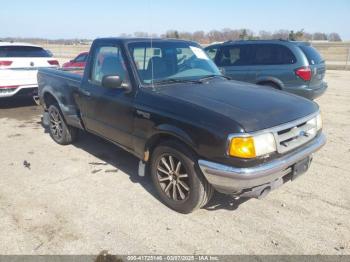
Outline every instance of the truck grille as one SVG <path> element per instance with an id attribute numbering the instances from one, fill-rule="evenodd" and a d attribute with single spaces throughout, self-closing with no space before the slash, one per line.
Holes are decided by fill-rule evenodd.
<path id="1" fill-rule="evenodd" d="M 294 122 L 290 124 L 285 125 L 280 129 L 278 128 L 273 132 L 276 140 L 277 148 L 278 153 L 284 153 L 294 149 L 310 141 L 316 136 L 317 132 L 317 125 L 316 120 L 317 119 L 313 118 L 308 120 L 302 120 L 298 123 L 299 122 Z"/>

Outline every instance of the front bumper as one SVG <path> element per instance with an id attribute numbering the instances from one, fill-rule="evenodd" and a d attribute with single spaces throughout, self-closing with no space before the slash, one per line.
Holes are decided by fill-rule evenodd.
<path id="1" fill-rule="evenodd" d="M 293 165 L 302 160 L 309 157 L 323 146 L 327 142 L 325 137 L 322 133 L 305 146 L 289 154 L 282 157 L 255 167 L 242 168 L 238 168 L 204 160 L 199 160 L 199 165 L 201 170 L 208 181 L 218 191 L 222 193 L 251 197 L 257 197 L 262 194 L 265 189 L 271 190 L 276 188 L 283 183 L 283 178 L 291 173 Z"/>

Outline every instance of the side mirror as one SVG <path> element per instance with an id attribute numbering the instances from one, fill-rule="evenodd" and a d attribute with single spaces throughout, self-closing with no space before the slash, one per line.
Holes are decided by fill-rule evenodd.
<path id="1" fill-rule="evenodd" d="M 123 87 L 122 86 L 122 81 L 119 75 L 107 75 L 103 77 L 102 82 L 102 86 L 108 88 L 125 88 Z"/>

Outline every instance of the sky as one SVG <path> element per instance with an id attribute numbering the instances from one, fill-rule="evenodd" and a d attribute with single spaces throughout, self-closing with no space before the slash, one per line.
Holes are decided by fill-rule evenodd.
<path id="1" fill-rule="evenodd" d="M 199 30 L 208 31 L 215 29 L 220 30 L 224 28 L 240 29 L 245 28 L 250 29 L 257 33 L 261 30 L 274 31 L 281 29 L 296 30 L 303 29 L 308 32 L 314 32 L 319 31 L 328 33 L 338 32 L 344 40 L 350 40 L 350 0 L 171 0 L 74 0 L 58 0 L 54 1 L 42 0 L 13 0 L 9 1 L 3 0 L 0 5 L 0 37 L 37 37 L 53 39 L 66 38 L 87 38 L 92 39 L 97 37 L 112 36 L 117 36 L 124 32 L 130 34 L 141 31 L 160 34 L 170 29 L 191 32 Z"/>

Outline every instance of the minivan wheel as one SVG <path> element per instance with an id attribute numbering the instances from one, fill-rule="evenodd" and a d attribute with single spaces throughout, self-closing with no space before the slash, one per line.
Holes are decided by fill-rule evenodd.
<path id="1" fill-rule="evenodd" d="M 212 187 L 203 176 L 199 168 L 194 154 L 181 144 L 176 142 L 167 142 L 157 147 L 153 152 L 151 162 L 151 173 L 152 179 L 158 194 L 163 202 L 172 209 L 181 213 L 190 213 L 195 210 L 204 206 L 212 197 L 214 190 Z"/>
<path id="2" fill-rule="evenodd" d="M 75 141 L 77 137 L 78 131 L 76 128 L 69 126 L 66 124 L 61 112 L 57 105 L 50 105 L 49 110 L 48 108 L 49 120 L 49 129 L 50 135 L 55 142 L 59 144 L 64 145 L 70 144 Z"/>

